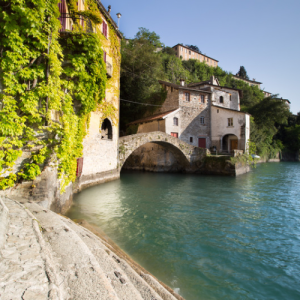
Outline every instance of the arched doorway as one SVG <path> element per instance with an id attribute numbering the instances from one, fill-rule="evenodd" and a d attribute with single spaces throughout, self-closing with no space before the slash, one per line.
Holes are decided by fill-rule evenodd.
<path id="1" fill-rule="evenodd" d="M 222 151 L 225 152 L 231 153 L 234 149 L 235 150 L 239 149 L 239 141 L 237 136 L 233 134 L 226 134 L 228 135 L 224 135 L 222 139 Z"/>
<path id="2" fill-rule="evenodd" d="M 112 140 L 113 138 L 112 124 L 111 124 L 110 120 L 106 118 L 102 123 L 101 128 L 101 139 L 106 140 Z"/>

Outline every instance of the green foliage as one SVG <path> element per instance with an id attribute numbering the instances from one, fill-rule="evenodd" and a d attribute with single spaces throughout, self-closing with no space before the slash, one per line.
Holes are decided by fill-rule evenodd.
<path id="1" fill-rule="evenodd" d="M 148 41 L 152 46 L 156 48 L 163 47 L 164 45 L 160 40 L 160 36 L 159 36 L 154 32 L 150 32 L 148 29 L 141 27 L 140 26 L 139 30 L 135 36 L 135 39 L 141 41 Z"/>
<path id="2" fill-rule="evenodd" d="M 176 55 L 176 52 L 173 48 L 169 47 L 165 47 L 162 49 L 162 53 L 164 53 L 170 55 Z"/>
<path id="3" fill-rule="evenodd" d="M 275 136 L 279 129 L 280 125 L 287 124 L 288 118 L 290 114 L 289 110 L 285 103 L 279 99 L 277 99 L 275 95 L 270 97 L 266 98 L 253 106 L 248 110 L 252 114 L 251 125 L 251 140 L 256 143 L 258 154 L 262 156 L 272 158 L 276 157 L 276 154 L 282 150 L 283 146 L 281 141 L 275 138 Z"/>
<path id="4" fill-rule="evenodd" d="M 60 39 L 59 32 L 60 27 L 58 5 L 59 0 L 15 0 L 11 1 L 3 0 L 0 10 L 0 20 L 2 25 L 0 29 L 0 66 L 1 70 L 0 85 L 0 146 L 2 150 L 0 154 L 0 190 L 13 186 L 18 179 L 33 180 L 39 175 L 47 159 L 51 157 L 58 160 L 58 166 L 59 176 L 62 182 L 61 191 L 76 177 L 76 159 L 82 156 L 82 142 L 85 135 L 90 112 L 98 109 L 106 116 L 115 114 L 115 108 L 110 104 L 104 102 L 106 83 L 106 67 L 103 61 L 103 55 L 100 34 L 86 34 L 78 23 L 75 27 L 75 31 L 67 33 Z M 78 12 L 76 1 L 70 0 L 68 4 L 71 16 L 81 15 L 90 18 L 94 26 L 102 22 L 97 5 L 93 0 L 87 0 L 85 5 L 88 11 Z M 36 148 L 41 150 L 33 151 L 29 161 L 24 164 L 21 171 L 17 174 L 11 174 L 6 177 L 7 171 L 11 171 L 16 159 L 22 155 L 22 151 L 25 147 L 29 149 Z M 57 117 L 53 120 L 54 112 Z M 114 36 L 112 29 L 110 36 Z M 118 47 L 115 42 L 113 47 Z M 118 49 L 114 53 L 118 55 Z"/>
<path id="5" fill-rule="evenodd" d="M 237 74 L 237 76 L 241 77 L 241 78 L 249 80 L 249 78 L 247 74 L 247 72 L 244 66 L 240 66 L 240 68 Z"/>
<path id="6" fill-rule="evenodd" d="M 156 52 L 151 40 L 145 39 L 143 36 L 145 31 L 136 35 L 141 38 L 136 38 L 128 42 L 122 41 L 122 53 L 121 76 L 120 80 L 121 84 L 121 99 L 142 103 L 147 103 L 160 104 L 166 99 L 166 93 L 162 89 L 157 79 L 163 77 L 163 74 L 161 66 L 161 55 Z M 132 121 L 143 115 L 148 111 L 149 107 L 121 101 L 121 129 L 125 130 L 127 124 Z"/>
<path id="7" fill-rule="evenodd" d="M 199 48 L 198 46 L 194 45 L 190 45 L 186 44 L 185 46 L 189 48 L 194 51 L 196 51 L 200 53 L 202 53 Z"/>

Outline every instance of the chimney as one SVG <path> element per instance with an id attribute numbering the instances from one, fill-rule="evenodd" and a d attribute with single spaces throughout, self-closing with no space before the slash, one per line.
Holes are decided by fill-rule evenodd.
<path id="1" fill-rule="evenodd" d="M 110 15 L 111 9 L 111 5 L 109 5 L 108 8 L 108 12 Z"/>
<path id="2" fill-rule="evenodd" d="M 180 84 L 181 86 L 185 86 L 185 81 L 182 77 L 180 80 Z"/>

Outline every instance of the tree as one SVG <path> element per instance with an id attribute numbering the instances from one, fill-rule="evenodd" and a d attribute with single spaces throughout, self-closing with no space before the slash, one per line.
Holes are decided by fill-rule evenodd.
<path id="1" fill-rule="evenodd" d="M 158 80 L 164 77 L 162 69 L 162 61 L 161 54 L 155 52 L 156 46 L 153 44 L 159 42 L 158 37 L 154 32 L 150 33 L 147 29 L 142 28 L 136 35 L 135 39 L 131 40 L 128 42 L 122 42 L 122 48 L 121 52 L 122 56 L 121 69 L 121 76 L 120 81 L 121 87 L 120 94 L 122 99 L 129 101 L 138 102 L 136 103 L 121 101 L 120 112 L 120 124 L 121 130 L 126 131 L 126 124 L 127 124 L 144 116 L 149 111 L 151 111 L 151 106 L 145 105 L 143 104 L 160 104 L 165 100 L 166 96 L 162 90 Z"/>
<path id="2" fill-rule="evenodd" d="M 189 48 L 194 51 L 196 51 L 200 53 L 202 53 L 199 48 L 198 46 L 194 45 L 190 45 L 186 44 L 185 46 Z"/>
<path id="3" fill-rule="evenodd" d="M 174 49 L 170 47 L 165 47 L 162 49 L 162 53 L 165 53 L 169 55 L 176 55 L 176 53 Z"/>
<path id="4" fill-rule="evenodd" d="M 240 66 L 240 68 L 237 74 L 237 76 L 241 77 L 241 78 L 249 80 L 249 78 L 247 74 L 247 72 L 244 66 Z"/>
<path id="5" fill-rule="evenodd" d="M 160 40 L 160 36 L 155 33 L 156 32 L 151 32 L 147 29 L 142 27 L 140 27 L 139 30 L 135 36 L 135 39 L 140 40 L 140 41 L 145 40 L 149 42 L 151 44 L 157 48 L 165 47 L 164 46 L 164 45 Z"/>
<path id="6" fill-rule="evenodd" d="M 251 130 L 251 135 L 250 137 L 251 141 L 255 143 L 257 147 L 259 155 L 273 157 L 283 148 L 282 142 L 275 135 L 279 130 L 282 125 L 287 124 L 288 118 L 290 114 L 289 110 L 285 103 L 279 99 L 276 99 L 277 94 L 264 99 L 249 109 L 249 113 L 252 115 Z"/>

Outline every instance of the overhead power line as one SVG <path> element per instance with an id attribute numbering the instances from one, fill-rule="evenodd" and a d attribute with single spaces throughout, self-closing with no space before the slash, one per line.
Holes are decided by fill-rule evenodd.
<path id="1" fill-rule="evenodd" d="M 146 103 L 142 103 L 128 100 L 122 99 L 119 100 L 122 101 L 136 104 L 148 106 L 162 107 L 162 106 L 166 107 L 170 107 L 174 108 L 174 105 L 170 106 L 171 105 L 158 105 Z"/>

